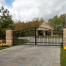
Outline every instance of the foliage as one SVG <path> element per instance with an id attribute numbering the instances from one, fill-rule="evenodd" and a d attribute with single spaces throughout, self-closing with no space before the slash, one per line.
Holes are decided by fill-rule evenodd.
<path id="1" fill-rule="evenodd" d="M 35 27 L 37 27 L 44 22 L 44 19 L 43 18 L 37 19 L 39 18 L 36 18 L 31 21 L 29 21 L 25 23 L 26 22 L 21 22 L 20 20 L 16 23 L 13 24 L 14 30 L 18 32 L 15 32 L 17 37 L 18 36 L 20 35 L 21 36 L 34 36 L 35 34 Z M 22 33 L 17 33 L 20 32 Z"/>
<path id="2" fill-rule="evenodd" d="M 52 18 L 51 17 L 48 21 L 49 25 L 50 25 L 55 29 L 53 30 L 58 30 L 56 29 L 61 30 L 65 24 L 65 14 L 61 14 L 63 15 L 57 16 L 57 15 Z"/>
<path id="3" fill-rule="evenodd" d="M 5 47 L 8 46 L 4 43 L 0 43 L 0 47 Z"/>
<path id="4" fill-rule="evenodd" d="M 5 30 L 8 28 L 12 28 L 13 20 L 12 21 L 12 17 L 13 16 L 9 15 L 9 13 L 8 9 L 4 9 L 3 5 L 0 10 L 0 15 L 1 13 L 0 18 L 0 38 L 3 38 L 5 35 Z"/>
<path id="5" fill-rule="evenodd" d="M 10 47 L 0 47 L 0 50 L 5 49 Z"/>
<path id="6" fill-rule="evenodd" d="M 22 22 L 19 20 L 16 24 L 16 21 L 13 25 L 15 31 L 23 30 L 27 28 L 37 27 L 44 22 L 44 19 L 42 18 L 40 19 L 36 18 L 31 21 L 26 22 Z"/>

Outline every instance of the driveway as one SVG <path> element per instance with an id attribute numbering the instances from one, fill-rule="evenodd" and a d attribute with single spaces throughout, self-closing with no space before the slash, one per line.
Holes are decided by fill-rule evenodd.
<path id="1" fill-rule="evenodd" d="M 0 66 L 60 66 L 60 46 L 44 46 L 30 45 L 19 45 L 21 46 L 16 46 L 9 48 L 1 50 L 0 51 Z"/>

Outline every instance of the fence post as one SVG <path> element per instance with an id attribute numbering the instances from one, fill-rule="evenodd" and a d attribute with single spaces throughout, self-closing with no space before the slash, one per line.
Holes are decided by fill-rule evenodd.
<path id="1" fill-rule="evenodd" d="M 36 26 L 35 28 L 35 46 L 36 44 Z"/>
<path id="2" fill-rule="evenodd" d="M 13 30 L 11 29 L 7 29 L 6 32 L 6 45 L 11 46 L 13 45 Z"/>
<path id="3" fill-rule="evenodd" d="M 64 27 L 63 30 L 63 49 L 66 50 L 66 27 Z"/>

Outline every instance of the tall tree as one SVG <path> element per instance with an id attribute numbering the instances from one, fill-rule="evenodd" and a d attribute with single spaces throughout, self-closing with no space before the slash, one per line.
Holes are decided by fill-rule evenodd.
<path id="1" fill-rule="evenodd" d="M 42 18 L 38 19 L 40 18 L 35 18 L 31 21 L 25 22 L 21 22 L 20 20 L 16 23 L 13 24 L 14 28 L 16 31 L 21 30 L 28 28 L 37 27 L 44 22 L 44 19 Z"/>
<path id="2" fill-rule="evenodd" d="M 61 30 L 65 24 L 65 16 L 64 15 L 66 14 L 61 14 L 63 15 L 57 16 L 57 15 L 52 18 L 49 19 L 48 22 L 55 30 L 59 30 L 57 29 Z"/>
<path id="3" fill-rule="evenodd" d="M 39 22 L 43 23 L 44 22 L 45 22 L 43 18 L 40 18 Z"/>
<path id="4" fill-rule="evenodd" d="M 66 14 L 61 14 L 60 17 L 59 16 L 61 26 L 65 26 L 65 16 Z"/>
<path id="5" fill-rule="evenodd" d="M 8 9 L 6 9 L 2 6 L 0 10 L 0 33 L 3 33 L 1 34 L 3 35 L 0 34 L 0 36 L 4 36 L 5 36 L 5 32 L 6 28 L 12 28 L 12 26 L 13 22 L 12 17 L 9 13 Z"/>

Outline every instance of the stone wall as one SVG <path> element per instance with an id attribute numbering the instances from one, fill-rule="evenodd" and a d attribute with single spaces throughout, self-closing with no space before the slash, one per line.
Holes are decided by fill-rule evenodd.
<path id="1" fill-rule="evenodd" d="M 11 29 L 7 29 L 6 32 L 6 45 L 11 46 L 12 46 L 13 42 L 13 30 Z"/>

